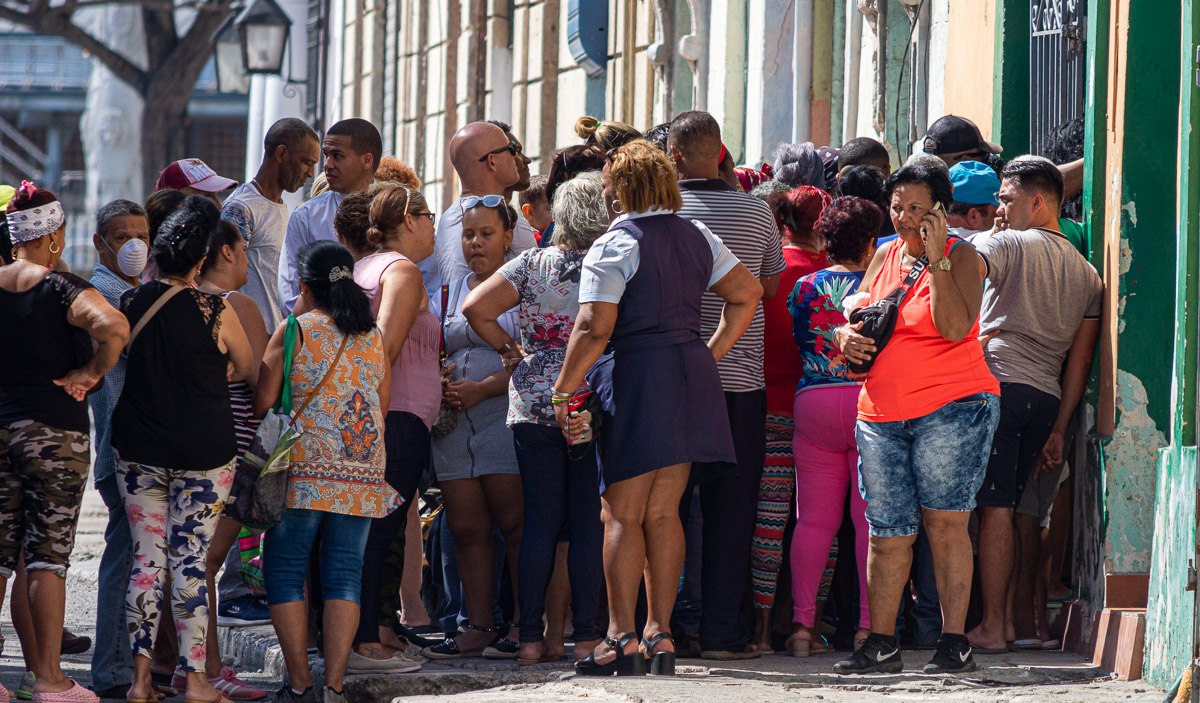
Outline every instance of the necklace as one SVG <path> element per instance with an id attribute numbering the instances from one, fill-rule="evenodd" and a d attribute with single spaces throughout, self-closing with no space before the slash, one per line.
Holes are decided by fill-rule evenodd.
<path id="1" fill-rule="evenodd" d="M 31 259 L 18 257 L 13 257 L 13 262 L 19 261 L 23 262 L 30 263 L 48 268 L 50 268 L 49 266 L 40 262 L 35 261 Z"/>

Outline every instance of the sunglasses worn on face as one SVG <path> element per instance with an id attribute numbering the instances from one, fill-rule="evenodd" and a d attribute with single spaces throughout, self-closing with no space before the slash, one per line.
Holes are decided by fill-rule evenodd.
<path id="1" fill-rule="evenodd" d="M 488 152 L 479 159 L 480 163 L 486 161 L 490 156 L 497 155 L 504 152 L 509 152 L 515 156 L 521 152 L 521 147 L 514 141 L 510 141 L 507 145 Z"/>

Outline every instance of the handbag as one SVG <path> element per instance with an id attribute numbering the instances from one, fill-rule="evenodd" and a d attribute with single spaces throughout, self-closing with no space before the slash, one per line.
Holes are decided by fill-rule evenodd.
<path id="1" fill-rule="evenodd" d="M 893 334 L 900 307 L 906 299 L 908 293 L 928 264 L 927 256 L 922 255 L 914 264 L 907 277 L 887 296 L 870 305 L 859 308 L 850 313 L 849 320 L 851 324 L 862 322 L 862 327 L 857 333 L 873 340 L 876 350 L 875 354 L 864 363 L 846 361 L 850 371 L 857 374 L 863 374 L 870 370 L 878 356 Z"/>
<path id="2" fill-rule="evenodd" d="M 284 383 L 279 401 L 263 419 L 250 445 L 237 462 L 233 484 L 225 513 L 253 532 L 262 532 L 278 524 L 282 518 L 287 494 L 287 468 L 290 462 L 291 451 L 302 434 L 294 429 L 295 422 L 319 394 L 335 370 L 350 337 L 345 335 L 337 353 L 327 372 L 298 411 L 292 414 L 292 394 L 289 379 L 298 331 L 298 323 L 295 317 L 289 315 L 284 336 Z"/>
<path id="3" fill-rule="evenodd" d="M 440 406 L 438 415 L 431 428 L 431 436 L 436 439 L 444 437 L 454 431 L 457 427 L 457 411 L 443 401 Z M 447 355 L 446 351 L 445 322 L 447 311 L 449 285 L 443 285 L 441 291 L 441 337 L 439 354 L 442 369 L 445 370 Z"/>

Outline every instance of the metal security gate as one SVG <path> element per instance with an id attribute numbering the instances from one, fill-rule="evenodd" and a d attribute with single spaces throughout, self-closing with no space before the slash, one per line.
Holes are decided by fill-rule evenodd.
<path id="1" fill-rule="evenodd" d="M 1084 62 L 1086 35 L 1086 0 L 1031 0 L 1030 83 L 1030 152 L 1044 154 L 1051 150 L 1047 143 L 1055 129 L 1065 125 L 1082 114 L 1085 88 Z"/>

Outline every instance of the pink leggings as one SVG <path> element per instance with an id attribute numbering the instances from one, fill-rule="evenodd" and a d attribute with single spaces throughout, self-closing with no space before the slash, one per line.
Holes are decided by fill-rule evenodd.
<path id="1" fill-rule="evenodd" d="M 859 491 L 857 450 L 855 436 L 857 402 L 860 385 L 834 385 L 808 389 L 799 393 L 794 400 L 795 431 L 793 441 L 796 472 L 796 489 L 797 521 L 791 544 L 790 559 L 794 608 L 793 621 L 809 628 L 814 626 L 815 608 L 819 585 L 834 539 L 842 523 L 846 493 L 850 492 L 851 518 L 855 527 L 855 555 L 859 574 L 860 606 L 858 628 L 870 628 L 866 568 L 868 545 L 868 531 L 865 515 L 866 504 Z M 849 556 L 848 545 L 842 545 L 841 555 Z"/>

